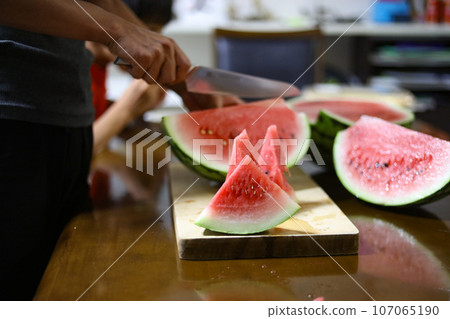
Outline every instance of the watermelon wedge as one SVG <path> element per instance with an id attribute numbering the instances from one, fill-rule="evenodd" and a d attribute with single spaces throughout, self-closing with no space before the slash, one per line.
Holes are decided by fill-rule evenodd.
<path id="1" fill-rule="evenodd" d="M 223 233 L 240 234 L 248 234 L 261 232 L 274 227 L 283 222 L 295 214 L 301 207 L 286 194 L 278 185 L 271 181 L 267 175 L 263 173 L 256 163 L 247 155 L 236 168 L 212 199 L 209 204 L 202 212 L 194 223 L 198 226 Z"/>
<path id="2" fill-rule="evenodd" d="M 280 141 L 276 125 L 272 125 L 268 127 L 264 141 L 261 151 L 261 156 L 258 163 L 264 173 L 268 175 L 268 177 L 285 191 L 289 195 L 296 201 L 295 191 L 287 181 L 284 172 L 288 171 L 287 170 L 286 166 L 281 164 L 283 160 L 280 160 L 282 153 L 280 149 Z"/>
<path id="3" fill-rule="evenodd" d="M 250 156 L 255 161 L 255 157 L 259 157 L 259 153 L 255 152 L 253 154 L 250 150 L 252 146 L 250 145 L 250 141 L 246 130 L 244 129 L 234 140 L 233 144 L 233 148 L 231 153 L 229 167 L 227 175 L 227 179 L 230 176 L 237 166 L 244 158 L 246 155 Z"/>
<path id="4" fill-rule="evenodd" d="M 232 140 L 246 128 L 251 144 L 256 148 L 261 145 L 257 143 L 264 138 L 267 128 L 274 123 L 279 128 L 278 132 L 282 140 L 291 140 L 283 144 L 283 149 L 287 149 L 286 164 L 289 168 L 296 164 L 307 151 L 309 146 L 310 130 L 308 120 L 304 114 L 297 114 L 287 107 L 286 103 L 280 99 L 259 101 L 230 107 L 194 112 L 165 117 L 163 119 L 164 130 L 171 138 L 170 142 L 174 153 L 185 165 L 205 177 L 219 181 L 224 181 L 228 171 L 230 160 Z M 296 141 L 293 146 L 292 141 Z"/>
<path id="5" fill-rule="evenodd" d="M 374 117 L 364 116 L 347 130 L 338 133 L 333 146 L 333 157 L 335 170 L 340 180 L 347 190 L 359 198 L 374 204 L 390 206 L 396 206 L 412 204 L 421 204 L 444 196 L 450 192 L 450 142 L 446 141 L 396 125 Z"/>

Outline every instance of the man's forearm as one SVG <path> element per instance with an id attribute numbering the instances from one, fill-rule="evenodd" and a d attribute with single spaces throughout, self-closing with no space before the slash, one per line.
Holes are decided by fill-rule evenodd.
<path id="1" fill-rule="evenodd" d="M 0 24 L 31 31 L 50 35 L 82 40 L 88 40 L 105 44 L 112 53 L 130 62 L 128 71 L 134 78 L 142 78 L 149 83 L 159 82 L 163 84 L 177 83 L 184 80 L 190 66 L 190 61 L 174 41 L 157 33 L 152 32 L 145 28 L 137 21 L 131 22 L 108 11 L 93 3 L 76 0 L 1 0 Z M 125 9 L 124 13 L 129 19 L 134 20 L 135 16 Z M 100 3 L 100 0 L 92 0 L 92 1 Z"/>
<path id="2" fill-rule="evenodd" d="M 146 27 L 145 25 L 135 14 L 122 0 L 86 0 L 86 1 L 94 4 L 102 8 L 107 11 L 116 15 L 130 22 Z"/>
<path id="3" fill-rule="evenodd" d="M 56 36 L 71 38 L 81 40 L 89 40 L 106 44 L 110 43 L 111 39 L 100 26 L 95 23 L 89 15 L 90 15 L 113 37 L 120 33 L 120 18 L 96 5 L 85 1 L 73 0 L 2 0 L 2 10 L 0 10 L 0 24 L 35 32 Z"/>

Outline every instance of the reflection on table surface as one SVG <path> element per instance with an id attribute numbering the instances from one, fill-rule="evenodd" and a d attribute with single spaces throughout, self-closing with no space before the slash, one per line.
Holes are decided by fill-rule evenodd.
<path id="1" fill-rule="evenodd" d="M 449 270 L 450 266 L 449 248 L 450 234 L 450 196 L 426 206 L 393 209 L 374 206 L 358 200 L 343 188 L 333 171 L 305 161 L 302 167 L 329 195 L 360 230 L 360 247 L 358 255 L 321 257 L 196 261 L 179 260 L 170 208 L 171 203 L 167 167 L 156 170 L 153 177 L 126 166 L 124 151 L 117 150 L 102 153 L 93 161 L 91 178 L 93 199 L 96 207 L 92 213 L 80 214 L 67 226 L 58 243 L 35 298 L 39 300 L 76 300 L 81 296 L 80 300 L 311 300 L 322 295 L 327 300 L 432 300 L 448 300 L 450 288 Z M 124 140 L 138 132 L 140 127 L 125 133 Z M 422 126 L 419 122 L 419 128 L 433 133 L 432 126 Z M 164 147 L 155 153 L 156 157 L 164 157 Z"/>

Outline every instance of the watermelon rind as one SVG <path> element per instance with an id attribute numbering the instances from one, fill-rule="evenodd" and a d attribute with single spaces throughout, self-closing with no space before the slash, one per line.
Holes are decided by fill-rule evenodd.
<path id="1" fill-rule="evenodd" d="M 208 179 L 222 182 L 224 181 L 228 171 L 228 166 L 220 163 L 204 160 L 202 159 L 201 163 L 194 162 L 194 155 L 191 148 L 181 143 L 177 137 L 179 134 L 183 134 L 183 132 L 178 132 L 175 122 L 176 117 L 174 116 L 162 117 L 162 122 L 165 133 L 172 138 L 169 141 L 172 151 L 185 166 L 202 176 Z M 299 125 L 302 129 L 302 133 L 303 141 L 299 141 L 298 153 L 290 153 L 287 162 L 287 167 L 289 168 L 295 166 L 298 161 L 306 154 L 309 148 L 311 130 L 310 129 L 309 121 L 304 113 L 298 113 L 296 114 Z"/>
<path id="2" fill-rule="evenodd" d="M 226 174 L 221 171 L 209 169 L 208 167 L 200 165 L 193 165 L 193 159 L 180 150 L 180 149 L 177 145 L 173 143 L 171 138 L 168 143 L 171 145 L 171 149 L 173 153 L 185 166 L 199 175 L 208 179 L 218 181 L 225 181 Z"/>
<path id="3" fill-rule="evenodd" d="M 247 223 L 239 220 L 226 222 L 219 222 L 206 216 L 201 216 L 195 221 L 195 225 L 214 231 L 223 233 L 234 234 L 253 234 L 262 232 L 273 228 L 289 219 L 300 210 L 300 206 L 295 202 L 285 192 L 286 199 L 280 200 L 282 201 L 277 200 L 280 207 L 279 210 L 274 217 L 263 222 L 259 221 L 254 223 Z M 208 213 L 207 209 L 205 209 L 205 215 Z"/>
<path id="4" fill-rule="evenodd" d="M 319 131 L 324 135 L 331 137 L 335 137 L 338 132 L 351 126 L 354 122 L 327 110 L 321 110 L 318 117 L 316 122 L 313 125 L 314 129 Z M 404 118 L 400 120 L 391 122 L 408 128 L 410 128 L 414 120 L 414 113 L 406 109 L 397 106 L 392 104 L 384 103 L 383 104 L 404 115 Z"/>
<path id="5" fill-rule="evenodd" d="M 434 201 L 450 194 L 450 168 L 443 174 L 431 185 L 419 191 L 414 192 L 406 196 L 398 196 L 395 198 L 387 199 L 365 190 L 350 181 L 345 171 L 345 167 L 340 163 L 340 159 L 343 157 L 344 147 L 341 146 L 345 137 L 345 131 L 341 131 L 336 136 L 333 147 L 333 160 L 335 171 L 340 181 L 347 190 L 358 198 L 367 202 L 378 205 L 389 206 L 422 205 Z"/>
<path id="6" fill-rule="evenodd" d="M 319 115 L 316 121 L 313 125 L 313 129 L 321 134 L 333 139 L 339 131 L 343 130 L 347 128 L 353 124 L 353 122 L 338 115 L 333 114 L 333 113 L 326 110 L 320 110 Z"/>
<path id="7" fill-rule="evenodd" d="M 324 162 L 327 166 L 333 167 L 333 161 L 332 154 L 331 150 L 333 149 L 334 137 L 331 137 L 323 135 L 319 131 L 312 129 L 311 132 L 311 138 L 314 142 Z"/>

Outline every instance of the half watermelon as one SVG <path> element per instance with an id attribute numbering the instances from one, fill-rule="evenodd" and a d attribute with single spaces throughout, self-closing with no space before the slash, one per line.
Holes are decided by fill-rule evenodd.
<path id="1" fill-rule="evenodd" d="M 256 151 L 261 147 L 267 128 L 273 124 L 277 125 L 280 138 L 284 140 L 282 148 L 287 150 L 286 163 L 288 167 L 294 166 L 307 151 L 309 146 L 310 130 L 308 120 L 304 114 L 297 114 L 287 107 L 283 100 L 265 100 L 231 107 L 193 112 L 163 118 L 163 124 L 166 132 L 171 138 L 172 151 L 185 165 L 203 176 L 213 180 L 224 181 L 228 171 L 232 149 L 233 139 L 246 129 L 249 138 Z"/>
<path id="2" fill-rule="evenodd" d="M 212 199 L 209 204 L 202 212 L 195 222 L 197 226 L 224 233 L 241 234 L 248 234 L 261 232 L 274 227 L 288 219 L 296 213 L 300 208 L 298 204 L 290 198 L 291 197 L 276 184 L 270 180 L 268 176 L 262 172 L 261 168 L 247 155 L 235 169 Z"/>
<path id="3" fill-rule="evenodd" d="M 359 198 L 374 204 L 393 206 L 424 203 L 444 196 L 450 192 L 450 142 L 446 141 L 402 127 L 374 117 L 364 116 L 347 130 L 339 132 L 335 140 L 333 150 L 334 167 L 341 182 L 349 191 Z"/>

